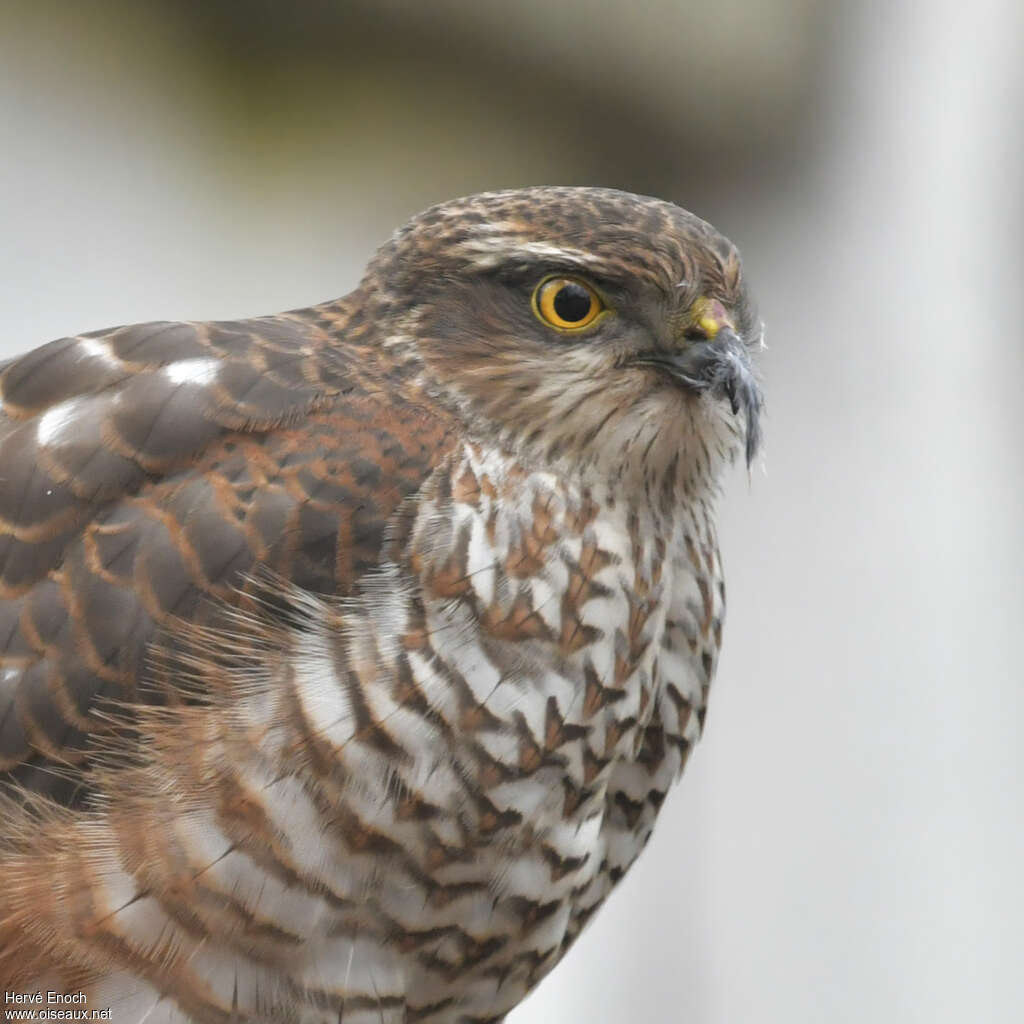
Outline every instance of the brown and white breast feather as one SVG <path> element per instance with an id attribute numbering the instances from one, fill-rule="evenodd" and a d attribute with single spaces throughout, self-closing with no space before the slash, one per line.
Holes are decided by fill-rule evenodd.
<path id="1" fill-rule="evenodd" d="M 194 670 L 202 675 L 214 707 L 159 709 L 141 712 L 142 755 L 104 768 L 121 795 L 85 815 L 49 814 L 47 849 L 34 849 L 26 822 L 22 854 L 48 858 L 63 870 L 53 891 L 40 892 L 39 871 L 7 866 L 21 925 L 52 962 L 78 965 L 59 982 L 92 985 L 92 998 L 149 1021 L 245 1019 L 314 1021 L 499 1020 L 553 966 L 643 847 L 665 794 L 698 736 L 717 648 L 722 609 L 714 539 L 704 511 L 664 522 L 606 492 L 519 467 L 506 456 L 466 445 L 440 464 L 421 493 L 394 518 L 390 558 L 341 606 L 293 589 L 287 624 L 261 622 L 259 601 L 237 614 L 227 654 L 223 634 L 195 642 Z"/>

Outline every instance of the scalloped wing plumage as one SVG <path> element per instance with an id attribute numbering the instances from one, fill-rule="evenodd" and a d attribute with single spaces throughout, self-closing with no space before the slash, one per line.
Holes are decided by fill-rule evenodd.
<path id="1" fill-rule="evenodd" d="M 2 366 L 0 381 L 0 770 L 20 786 L 68 801 L 76 799 L 92 731 L 103 727 L 95 712 L 102 701 L 166 701 L 174 660 L 145 663 L 154 642 L 177 619 L 215 623 L 225 602 L 234 602 L 247 573 L 262 564 L 303 588 L 326 594 L 346 594 L 361 571 L 377 563 L 385 521 L 404 496 L 416 489 L 435 461 L 446 427 L 364 375 L 355 352 L 327 342 L 345 319 L 345 311 L 334 307 L 237 322 L 144 324 L 56 340 Z"/>

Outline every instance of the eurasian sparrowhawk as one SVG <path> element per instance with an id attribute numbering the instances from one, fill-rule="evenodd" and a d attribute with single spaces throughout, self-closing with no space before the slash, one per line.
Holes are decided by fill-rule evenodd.
<path id="1" fill-rule="evenodd" d="M 472 196 L 427 210 L 385 244 L 352 295 L 304 310 L 236 322 L 150 323 L 60 339 L 0 366 L 0 762 L 8 786 L 0 804 L 0 989 L 80 991 L 119 1022 L 499 1021 L 556 964 L 646 843 L 663 800 L 700 733 L 721 638 L 724 592 L 711 505 L 723 466 L 756 450 L 761 399 L 749 355 L 759 336 L 734 247 L 703 220 L 661 201 L 603 189 L 537 188 Z"/>

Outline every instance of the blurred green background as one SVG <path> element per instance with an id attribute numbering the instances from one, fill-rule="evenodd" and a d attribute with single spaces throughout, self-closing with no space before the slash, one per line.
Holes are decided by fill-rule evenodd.
<path id="1" fill-rule="evenodd" d="M 0 357 L 67 333 L 139 320 L 246 316 L 305 305 L 349 291 L 370 254 L 407 216 L 436 201 L 479 190 L 542 183 L 606 184 L 672 199 L 712 221 L 739 244 L 769 332 L 762 364 L 769 404 L 765 463 L 730 479 L 720 511 L 731 608 L 707 732 L 645 855 L 567 960 L 511 1019 L 516 1024 L 551 1022 L 956 1022 L 1024 1020 L 1024 932 L 1021 631 L 1024 618 L 1021 298 L 1024 166 L 1023 9 L 1018 0 L 817 3 L 807 0 L 488 2 L 161 2 L 3 3 L 0 7 Z"/>

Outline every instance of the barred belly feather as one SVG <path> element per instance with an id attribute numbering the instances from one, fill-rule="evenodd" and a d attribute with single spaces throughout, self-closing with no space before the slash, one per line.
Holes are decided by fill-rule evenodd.
<path id="1" fill-rule="evenodd" d="M 543 472 L 528 473 L 502 454 L 467 445 L 436 469 L 417 504 L 396 515 L 388 560 L 347 603 L 333 604 L 296 590 L 288 625 L 269 638 L 257 604 L 237 614 L 228 658 L 223 637 L 211 638 L 195 664 L 221 713 L 185 706 L 142 712 L 140 755 L 103 766 L 120 799 L 47 830 L 60 841 L 30 855 L 51 858 L 58 884 L 49 895 L 21 887 L 25 928 L 75 969 L 50 983 L 84 985 L 112 957 L 121 968 L 92 985 L 90 1005 L 111 1005 L 127 1019 L 337 1022 L 498 1020 L 554 966 L 645 845 L 662 801 L 699 735 L 721 630 L 721 578 L 710 520 L 700 503 L 665 520 L 610 493 Z"/>

